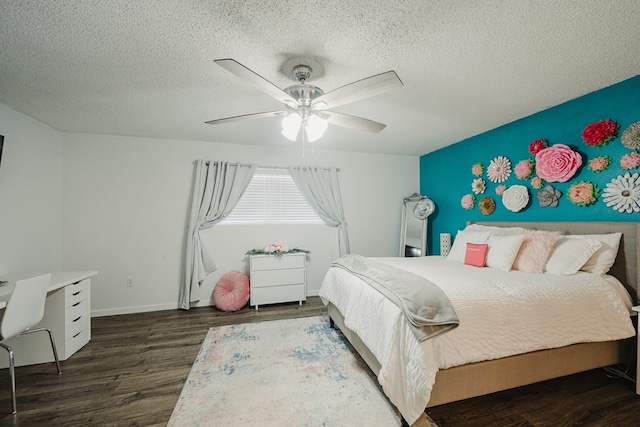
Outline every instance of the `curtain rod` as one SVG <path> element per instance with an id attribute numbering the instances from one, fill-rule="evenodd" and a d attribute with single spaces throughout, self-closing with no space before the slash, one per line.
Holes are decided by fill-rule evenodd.
<path id="1" fill-rule="evenodd" d="M 267 169 L 286 170 L 289 168 L 287 167 L 278 166 L 260 165 L 256 165 L 257 168 Z M 248 163 L 237 163 L 241 166 L 249 166 L 252 164 Z M 328 170 L 332 168 L 327 167 L 323 167 L 322 170 Z M 210 161 L 205 161 L 205 164 L 208 165 L 210 164 Z M 195 160 L 191 163 L 194 165 L 198 162 Z M 313 166 L 307 166 L 303 165 L 302 167 L 315 167 Z M 337 171 L 340 172 L 340 168 L 336 168 Z"/>

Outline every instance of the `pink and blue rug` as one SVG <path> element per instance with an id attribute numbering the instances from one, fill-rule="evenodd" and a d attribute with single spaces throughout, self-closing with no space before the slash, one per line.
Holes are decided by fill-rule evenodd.
<path id="1" fill-rule="evenodd" d="M 401 416 L 379 388 L 376 378 L 360 358 L 355 355 L 340 332 L 330 328 L 327 316 L 313 317 L 242 324 L 211 328 L 204 341 L 175 407 L 168 425 L 172 427 L 199 426 L 401 426 Z"/>

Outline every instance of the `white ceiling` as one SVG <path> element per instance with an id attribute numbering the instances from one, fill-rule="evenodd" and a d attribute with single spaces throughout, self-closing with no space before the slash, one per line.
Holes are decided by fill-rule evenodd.
<path id="1" fill-rule="evenodd" d="M 405 86 L 334 110 L 388 124 L 379 135 L 331 126 L 314 149 L 420 155 L 604 87 L 640 74 L 640 1 L 636 0 L 460 0 L 325 0 L 321 1 L 263 0 L 140 0 L 1 0 L 0 5 L 0 103 L 65 132 L 72 132 L 278 146 L 290 144 L 280 133 L 279 118 L 266 118 L 212 126 L 203 122 L 217 118 L 280 109 L 281 104 L 212 62 L 218 58 L 234 58 L 283 89 L 294 81 L 280 69 L 292 57 L 308 58 L 323 66 L 323 75 L 311 81 L 326 92 L 371 75 L 395 69 Z"/>

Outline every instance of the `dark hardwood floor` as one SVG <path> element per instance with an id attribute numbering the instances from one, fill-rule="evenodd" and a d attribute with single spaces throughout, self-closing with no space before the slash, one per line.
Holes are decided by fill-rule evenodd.
<path id="1" fill-rule="evenodd" d="M 168 420 L 208 328 L 225 324 L 261 321 L 317 315 L 327 312 L 318 297 L 310 297 L 301 308 L 298 304 L 280 304 L 261 307 L 258 312 L 248 307 L 236 313 L 224 313 L 210 307 L 196 308 L 187 311 L 175 310 L 96 318 L 92 319 L 92 341 L 66 361 L 61 362 L 63 374 L 58 377 L 53 363 L 16 368 L 18 414 L 11 415 L 9 376 L 5 368 L 0 374 L 0 425 L 41 426 L 165 426 Z M 604 370 L 596 370 L 512 390 L 432 408 L 427 411 L 440 427 L 494 426 L 640 426 L 640 396 L 635 395 L 633 383 L 624 380 L 608 378 Z M 363 420 L 362 427 L 375 426 L 374 420 Z"/>

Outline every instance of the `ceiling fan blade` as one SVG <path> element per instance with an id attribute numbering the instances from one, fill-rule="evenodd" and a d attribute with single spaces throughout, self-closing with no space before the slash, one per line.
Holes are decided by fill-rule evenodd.
<path id="1" fill-rule="evenodd" d="M 288 113 L 285 111 L 271 111 L 269 112 L 255 113 L 243 115 L 228 117 L 226 118 L 216 119 L 205 122 L 207 124 L 213 124 L 211 125 L 226 123 L 234 122 L 246 119 L 260 118 L 278 116 L 285 115 Z"/>
<path id="2" fill-rule="evenodd" d="M 238 62 L 232 59 L 216 59 L 214 62 L 243 80 L 254 85 L 260 90 L 268 95 L 293 108 L 297 107 L 299 104 L 297 100 L 264 78 Z"/>
<path id="3" fill-rule="evenodd" d="M 314 109 L 323 110 L 332 108 L 373 96 L 377 95 L 389 90 L 404 85 L 394 70 L 383 73 L 368 77 L 346 85 L 326 93 L 312 101 L 311 105 Z"/>
<path id="4" fill-rule="evenodd" d="M 376 133 L 382 131 L 386 126 L 385 124 L 362 118 L 332 111 L 324 111 L 320 114 L 323 116 L 328 116 L 327 119 L 329 123 L 335 125 L 347 128 Z"/>

